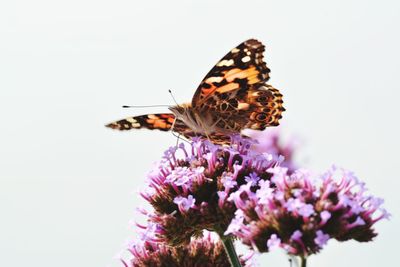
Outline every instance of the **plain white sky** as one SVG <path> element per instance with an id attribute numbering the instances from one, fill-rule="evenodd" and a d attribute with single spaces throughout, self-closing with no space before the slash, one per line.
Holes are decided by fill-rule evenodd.
<path id="1" fill-rule="evenodd" d="M 172 89 L 179 102 L 190 101 L 195 89 L 202 78 L 219 58 L 236 45 L 248 38 L 255 37 L 267 45 L 266 59 L 272 71 L 270 83 L 283 92 L 286 109 L 283 120 L 285 135 L 299 134 L 305 142 L 298 156 L 303 165 L 320 172 L 334 163 L 352 170 L 366 182 L 371 192 L 386 199 L 386 207 L 393 215 L 392 220 L 379 223 L 377 227 L 380 234 L 375 242 L 366 244 L 330 242 L 322 253 L 310 259 L 309 266 L 393 266 L 398 260 L 400 184 L 399 168 L 399 81 L 400 58 L 399 47 L 400 5 L 395 1 L 166 1 L 99 0 L 39 1 L 15 0 L 0 3 L 0 231 L 0 266 L 105 266 L 120 266 L 113 258 L 132 231 L 127 222 L 135 216 L 135 208 L 144 203 L 135 193 L 142 187 L 145 174 L 168 146 L 176 141 L 169 133 L 143 131 L 122 133 L 103 128 L 104 123 L 131 115 L 139 115 L 143 111 L 120 109 L 122 104 L 174 104 L 167 90 Z M 273 253 L 261 258 L 262 266 L 289 266 L 282 253 Z"/>

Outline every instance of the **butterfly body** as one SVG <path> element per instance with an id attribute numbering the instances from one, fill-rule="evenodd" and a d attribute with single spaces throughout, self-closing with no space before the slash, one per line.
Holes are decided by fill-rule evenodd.
<path id="1" fill-rule="evenodd" d="M 198 110 L 192 107 L 191 104 L 185 104 L 181 105 L 175 106 L 168 108 L 175 116 L 176 120 L 182 122 L 189 128 L 193 131 L 194 134 L 208 134 L 215 131 L 215 128 L 212 119 L 212 115 L 205 113 L 200 115 Z"/>
<path id="2" fill-rule="evenodd" d="M 190 104 L 183 104 L 169 107 L 170 113 L 142 115 L 128 118 L 111 123 L 105 126 L 120 130 L 129 130 L 135 128 L 141 128 L 156 129 L 166 131 L 171 130 L 190 139 L 196 136 L 206 138 L 215 143 L 224 144 L 229 143 L 230 135 L 239 133 L 244 129 L 264 130 L 266 127 L 279 125 L 279 120 L 284 110 L 282 96 L 278 90 L 265 82 L 269 79 L 269 69 L 263 60 L 264 46 L 256 40 L 250 39 L 233 49 L 223 58 L 217 64 L 206 76 L 199 86 Z"/>

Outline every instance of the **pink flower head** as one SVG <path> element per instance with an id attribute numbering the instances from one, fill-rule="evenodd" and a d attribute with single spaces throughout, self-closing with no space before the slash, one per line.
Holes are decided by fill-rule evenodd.
<path id="1" fill-rule="evenodd" d="M 255 153 L 250 149 L 254 142 L 250 139 L 234 136 L 230 147 L 213 144 L 206 140 L 195 140 L 188 146 L 181 145 L 167 150 L 164 154 L 163 159 L 148 176 L 148 184 L 153 189 L 140 193 L 155 209 L 154 215 L 149 217 L 151 222 L 159 224 L 165 233 L 162 238 L 171 245 L 187 244 L 192 236 L 198 236 L 204 229 L 213 230 L 222 234 L 226 231 L 237 209 L 234 203 L 253 206 L 256 194 L 253 187 L 262 181 L 268 182 L 272 174 L 266 171 L 277 165 L 277 155 L 267 158 L 261 153 Z"/>
<path id="2" fill-rule="evenodd" d="M 273 174 L 270 181 L 260 180 L 254 185 L 252 181 L 248 181 L 256 191 L 255 196 L 244 190 L 235 192 L 231 197 L 237 208 L 242 211 L 232 221 L 226 233 L 232 234 L 240 238 L 243 243 L 252 247 L 261 252 L 266 252 L 279 245 L 292 255 L 307 256 L 318 252 L 332 238 L 342 242 L 351 239 L 362 242 L 371 241 L 376 235 L 373 226 L 376 222 L 388 216 L 385 210 L 381 208 L 382 200 L 367 194 L 366 186 L 356 178 L 353 173 L 337 168 L 333 168 L 320 177 L 313 178 L 311 173 L 305 170 L 296 170 L 289 174 L 287 168 L 274 167 L 267 170 Z"/>

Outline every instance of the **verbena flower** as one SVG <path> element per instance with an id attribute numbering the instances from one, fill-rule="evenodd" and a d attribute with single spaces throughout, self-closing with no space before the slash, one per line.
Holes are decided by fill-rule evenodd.
<path id="1" fill-rule="evenodd" d="M 274 167 L 267 170 L 273 176 L 268 180 L 261 180 L 255 185 L 251 179 L 228 198 L 238 209 L 235 217 L 224 234 L 232 234 L 240 238 L 242 242 L 260 252 L 267 252 L 279 247 L 285 249 L 289 254 L 304 257 L 319 252 L 327 243 L 329 239 L 335 239 L 339 241 L 354 240 L 362 242 L 370 241 L 377 235 L 372 226 L 378 221 L 389 216 L 387 212 L 381 207 L 383 200 L 367 194 L 365 185 L 356 178 L 351 172 L 333 167 L 320 177 L 313 178 L 309 171 L 299 169 L 289 175 L 287 169 L 282 167 Z"/>
<path id="2" fill-rule="evenodd" d="M 282 136 L 281 130 L 278 126 L 264 131 L 250 130 L 246 130 L 244 133 L 249 136 L 258 142 L 252 146 L 252 151 L 261 153 L 266 152 L 271 154 L 283 156 L 283 160 L 280 165 L 280 166 L 288 168 L 288 173 L 292 173 L 297 167 L 294 160 L 295 153 L 299 145 L 299 139 L 296 137 L 292 137 L 284 140 Z"/>
<path id="3" fill-rule="evenodd" d="M 230 264 L 221 242 L 214 238 L 210 234 L 206 234 L 203 238 L 195 239 L 191 241 L 188 245 L 173 247 L 169 246 L 164 243 L 154 242 L 147 240 L 129 245 L 128 251 L 133 255 L 130 260 L 121 260 L 125 267 L 180 267 L 184 266 L 225 267 L 230 267 Z M 245 267 L 247 258 L 242 258 L 241 263 Z"/>
<path id="4" fill-rule="evenodd" d="M 249 184 L 257 184 L 260 180 L 268 181 L 273 175 L 266 171 L 284 161 L 284 159 L 276 154 L 272 154 L 265 152 L 253 152 L 251 148 L 255 141 L 235 136 L 232 140 L 232 145 L 228 147 L 215 145 L 206 140 L 195 140 L 188 146 L 181 144 L 177 147 L 172 147 L 165 152 L 163 159 L 148 176 L 148 183 L 151 189 L 140 194 L 153 206 L 155 212 L 149 217 L 149 221 L 156 224 L 159 229 L 156 237 L 171 245 L 181 245 L 189 242 L 192 236 L 199 236 L 204 229 L 222 234 L 225 232 L 232 219 L 235 215 L 236 207 L 229 199 L 232 193 Z"/>

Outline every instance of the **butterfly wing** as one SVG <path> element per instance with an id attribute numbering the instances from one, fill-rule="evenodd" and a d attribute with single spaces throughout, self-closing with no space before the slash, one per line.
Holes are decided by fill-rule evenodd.
<path id="1" fill-rule="evenodd" d="M 282 105 L 282 96 L 279 91 L 266 83 L 269 79 L 269 69 L 263 59 L 264 46 L 261 42 L 251 39 L 242 43 L 231 51 L 217 63 L 213 69 L 204 78 L 196 92 L 192 101 L 192 106 L 203 114 L 212 114 L 212 122 L 220 134 L 240 133 L 241 130 L 246 128 L 262 130 L 269 126 L 277 126 L 281 117 L 281 113 L 285 110 Z"/>
<path id="2" fill-rule="evenodd" d="M 248 119 L 242 128 L 246 128 L 256 130 L 263 130 L 267 127 L 272 126 L 279 126 L 279 121 L 282 117 L 282 112 L 286 110 L 283 106 L 282 94 L 279 91 L 279 90 L 265 83 L 261 85 L 254 86 L 248 90 L 247 97 L 245 98 L 248 105 L 248 109 L 246 111 L 246 116 Z"/>
<path id="3" fill-rule="evenodd" d="M 171 130 L 179 134 L 184 136 L 189 139 L 195 136 L 193 132 L 184 122 L 180 120 L 176 120 L 174 114 L 166 113 L 159 114 L 150 114 L 138 116 L 130 117 L 107 124 L 106 127 L 118 130 L 123 131 L 134 129 L 139 129 L 144 128 L 154 130 L 169 131 Z"/>
<path id="4" fill-rule="evenodd" d="M 240 133 L 241 130 L 247 128 L 257 130 L 264 130 L 266 127 L 279 125 L 279 121 L 282 117 L 282 112 L 286 110 L 283 106 L 282 94 L 275 88 L 270 85 L 263 83 L 264 84 L 250 85 L 247 91 L 238 91 L 233 98 L 225 100 L 220 100 L 221 104 L 211 107 L 211 113 L 213 117 L 212 121 L 216 122 L 216 125 L 219 132 L 228 134 L 235 133 Z"/>
<path id="5" fill-rule="evenodd" d="M 107 124 L 106 127 L 114 129 L 123 131 L 127 130 L 145 128 L 153 130 L 155 129 L 163 131 L 169 131 L 171 128 L 175 120 L 175 115 L 166 113 L 164 114 L 150 114 L 132 117 L 130 117 Z"/>
<path id="6" fill-rule="evenodd" d="M 233 49 L 218 62 L 205 77 L 197 89 L 192 100 L 192 106 L 195 108 L 205 108 L 214 106 L 220 99 L 232 98 L 232 96 L 249 89 L 251 85 L 254 85 L 265 82 L 269 79 L 269 73 L 270 71 L 263 59 L 264 45 L 260 42 L 254 39 L 250 39 L 242 43 Z"/>

